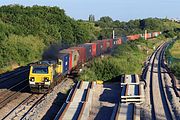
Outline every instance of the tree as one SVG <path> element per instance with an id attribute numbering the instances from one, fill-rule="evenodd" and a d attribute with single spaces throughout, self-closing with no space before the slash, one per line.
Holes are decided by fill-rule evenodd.
<path id="1" fill-rule="evenodd" d="M 111 17 L 107 16 L 103 17 L 101 17 L 99 21 L 101 21 L 105 23 L 112 23 L 113 21 L 113 19 Z"/>
<path id="2" fill-rule="evenodd" d="M 89 14 L 89 20 L 90 22 L 94 22 L 95 20 L 95 16 L 91 14 L 90 16 Z"/>

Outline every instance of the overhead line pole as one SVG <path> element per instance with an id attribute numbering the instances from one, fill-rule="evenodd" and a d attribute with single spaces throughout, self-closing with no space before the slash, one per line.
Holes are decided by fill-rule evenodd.
<path id="1" fill-rule="evenodd" d="M 145 30 L 145 36 L 144 34 L 145 41 L 147 38 L 146 39 L 147 34 L 147 30 Z"/>
<path id="2" fill-rule="evenodd" d="M 119 27 L 113 27 L 111 28 L 103 28 L 106 29 L 112 29 L 113 30 L 112 37 L 114 40 L 115 38 L 115 29 L 121 28 Z"/>

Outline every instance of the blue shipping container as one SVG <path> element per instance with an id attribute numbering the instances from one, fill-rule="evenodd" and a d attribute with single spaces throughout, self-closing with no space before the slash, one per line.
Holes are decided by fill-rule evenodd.
<path id="1" fill-rule="evenodd" d="M 62 74 L 66 74 L 68 72 L 69 68 L 69 54 L 65 53 L 59 53 L 58 58 L 58 59 L 62 60 L 62 64 L 63 70 Z"/>

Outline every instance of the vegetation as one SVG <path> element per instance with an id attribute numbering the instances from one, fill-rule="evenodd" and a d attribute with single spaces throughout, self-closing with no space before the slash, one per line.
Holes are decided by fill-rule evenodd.
<path id="1" fill-rule="evenodd" d="M 180 79 L 180 62 L 175 62 L 171 64 L 170 67 L 170 68 L 172 72 L 177 78 L 179 81 Z"/>
<path id="2" fill-rule="evenodd" d="M 180 40 L 175 40 L 177 41 L 173 42 L 172 43 L 168 49 L 166 51 L 166 59 L 168 60 L 169 66 L 171 70 L 178 79 L 180 80 Z"/>
<path id="3" fill-rule="evenodd" d="M 26 7 L 18 5 L 10 5 L 8 6 L 0 6 L 0 30 L 1 28 L 0 35 L 0 65 L 1 71 L 8 66 L 16 64 L 21 65 L 29 63 L 36 60 L 40 60 L 44 51 L 50 46 L 58 43 L 61 48 L 66 47 L 83 43 L 89 40 L 95 40 L 98 33 L 100 31 L 98 27 L 95 27 L 94 23 L 87 22 L 81 21 L 77 21 L 65 15 L 65 11 L 57 7 L 36 6 L 30 7 Z"/>
<path id="4" fill-rule="evenodd" d="M 169 51 L 172 57 L 179 58 L 180 58 L 180 40 L 177 40 L 173 45 L 173 46 Z"/>
<path id="5" fill-rule="evenodd" d="M 124 74 L 135 74 L 133 73 L 140 74 L 141 72 L 141 71 L 144 61 L 145 61 L 147 56 L 152 53 L 153 46 L 157 46 L 162 41 L 158 40 L 145 41 L 143 40 L 139 40 L 137 41 L 132 41 L 125 44 L 119 46 L 113 51 L 111 56 L 106 56 L 102 58 L 97 58 L 91 63 L 90 67 L 81 73 L 79 77 L 82 80 L 86 80 L 90 81 L 95 80 L 101 80 L 106 81 L 110 80 L 115 77 Z M 150 51 L 147 55 L 147 50 Z"/>
<path id="6" fill-rule="evenodd" d="M 101 32 L 100 36 L 102 36 L 102 38 L 107 38 L 112 36 L 112 28 L 116 28 L 115 29 L 116 36 L 128 35 L 133 34 L 139 34 L 139 33 L 143 34 L 146 29 L 148 32 L 161 31 L 164 33 L 165 37 L 173 37 L 179 33 L 180 32 L 179 27 L 180 29 L 180 24 L 175 22 L 173 22 L 167 19 L 151 18 L 143 19 L 131 20 L 127 22 L 121 22 L 118 20 L 113 21 L 109 16 L 105 16 L 107 17 L 101 17 L 100 20 L 96 21 L 95 24 L 96 26 L 100 26 L 101 30 Z M 163 32 L 164 31 L 166 32 Z"/>
<path id="7" fill-rule="evenodd" d="M 95 15 L 89 15 L 89 21 L 79 20 L 75 20 L 66 15 L 64 10 L 57 7 L 38 6 L 36 5 L 31 7 L 27 6 L 27 7 L 19 5 L 10 5 L 6 6 L 0 6 L 0 45 L 0 72 L 9 66 L 17 64 L 17 66 L 29 63 L 38 60 L 42 59 L 42 56 L 55 45 L 60 48 L 57 50 L 64 48 L 87 42 L 90 42 L 97 39 L 108 38 L 112 37 L 112 27 L 118 28 L 115 32 L 117 36 L 133 34 L 138 33 L 143 33 L 145 29 L 149 31 L 162 31 L 166 30 L 165 37 L 171 37 L 177 34 L 179 30 L 179 24 L 170 21 L 165 19 L 151 18 L 140 20 L 131 20 L 128 22 L 121 22 L 118 20 L 114 20 L 108 16 L 102 17 L 101 16 L 100 20 L 95 21 Z M 164 37 L 162 34 L 162 38 Z"/>

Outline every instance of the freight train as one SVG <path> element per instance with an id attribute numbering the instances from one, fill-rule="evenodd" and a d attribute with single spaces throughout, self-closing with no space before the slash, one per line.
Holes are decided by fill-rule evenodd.
<path id="1" fill-rule="evenodd" d="M 114 39 L 110 39 L 98 40 L 91 43 L 87 43 L 66 49 L 60 51 L 59 50 L 57 54 L 52 54 L 51 58 L 45 61 L 41 61 L 34 63 L 30 65 L 29 78 L 29 85 L 32 92 L 45 93 L 55 86 L 55 85 L 63 79 L 63 77 L 70 73 L 73 69 L 75 69 L 79 66 L 80 66 L 84 63 L 109 51 L 110 51 L 117 46 L 127 42 L 127 41 L 136 40 L 140 38 L 146 37 L 147 39 L 151 38 L 156 37 L 162 33 L 160 32 L 154 32 L 152 33 L 147 33 L 146 35 L 138 34 L 126 36 Z"/>

